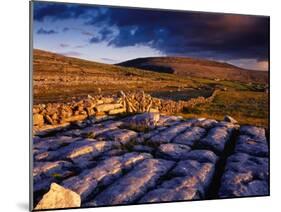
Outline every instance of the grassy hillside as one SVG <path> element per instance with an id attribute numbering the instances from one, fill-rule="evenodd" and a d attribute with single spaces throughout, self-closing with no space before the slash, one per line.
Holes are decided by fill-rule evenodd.
<path id="1" fill-rule="evenodd" d="M 268 125 L 268 115 L 269 117 L 268 108 L 268 96 L 265 92 L 242 91 L 220 91 L 212 103 L 208 104 L 195 106 L 194 108 L 187 109 L 181 114 L 185 117 L 207 117 L 214 118 L 219 120 L 223 118 L 226 114 L 231 116 L 238 120 L 240 124 L 252 124 L 267 127 Z"/>
<path id="2" fill-rule="evenodd" d="M 237 81 L 246 82 L 267 83 L 268 79 L 268 75 L 267 72 L 261 71 L 257 71 L 242 69 L 232 65 L 225 63 L 214 61 L 202 59 L 189 58 L 177 57 L 149 57 L 147 58 L 140 58 L 123 62 L 117 65 L 128 67 L 132 67 L 159 72 L 166 73 L 170 73 L 182 76 L 198 77 L 203 78 L 222 80 L 233 80 Z"/>
<path id="3" fill-rule="evenodd" d="M 109 93 L 121 90 L 127 91 L 128 90 L 142 89 L 148 91 L 184 87 L 197 87 L 196 83 L 187 78 L 182 78 L 167 74 L 163 74 L 140 70 L 133 68 L 128 68 L 98 63 L 75 58 L 67 57 L 52 53 L 39 50 L 34 50 L 33 65 L 34 72 L 33 76 L 34 92 L 34 98 L 35 102 L 65 101 L 74 96 L 81 96 L 89 94 L 96 94 L 101 91 L 103 93 Z"/>

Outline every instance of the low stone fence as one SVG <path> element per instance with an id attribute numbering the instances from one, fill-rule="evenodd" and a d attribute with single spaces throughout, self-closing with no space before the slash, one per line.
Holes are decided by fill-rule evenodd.
<path id="1" fill-rule="evenodd" d="M 98 96 L 93 97 L 89 96 L 86 98 L 79 101 L 75 101 L 68 103 L 57 103 L 39 104 L 33 106 L 33 125 L 39 128 L 45 125 L 58 125 L 83 120 L 91 116 L 114 115 L 118 114 L 129 113 L 156 112 L 167 114 L 171 114 L 180 112 L 187 107 L 194 107 L 195 105 L 208 103 L 212 101 L 219 90 L 214 90 L 211 96 L 206 98 L 201 96 L 197 98 L 193 98 L 187 101 L 177 101 L 155 98 L 143 92 L 133 92 L 125 93 L 121 91 L 117 94 L 110 97 Z"/>

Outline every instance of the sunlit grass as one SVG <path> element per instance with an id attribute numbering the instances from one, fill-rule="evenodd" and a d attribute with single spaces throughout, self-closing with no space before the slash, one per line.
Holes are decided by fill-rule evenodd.
<path id="1" fill-rule="evenodd" d="M 183 113 L 179 114 L 186 118 L 195 117 L 204 117 L 217 119 L 222 120 L 225 115 L 229 115 L 233 117 L 241 124 L 248 124 L 266 127 L 268 126 L 268 96 L 265 92 L 242 91 L 220 91 L 212 103 L 201 105 L 196 106 L 193 108 L 187 108 Z"/>

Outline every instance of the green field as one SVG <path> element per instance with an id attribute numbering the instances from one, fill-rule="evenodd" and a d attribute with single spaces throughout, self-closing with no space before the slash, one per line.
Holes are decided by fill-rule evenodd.
<path id="1" fill-rule="evenodd" d="M 206 117 L 221 120 L 225 115 L 229 115 L 233 117 L 241 124 L 249 124 L 266 127 L 268 126 L 268 115 L 269 117 L 268 108 L 268 94 L 264 92 L 242 91 L 237 90 L 235 91 L 220 91 L 217 95 L 212 103 L 202 105 L 198 105 L 193 108 L 186 108 L 181 115 L 185 117 Z"/>

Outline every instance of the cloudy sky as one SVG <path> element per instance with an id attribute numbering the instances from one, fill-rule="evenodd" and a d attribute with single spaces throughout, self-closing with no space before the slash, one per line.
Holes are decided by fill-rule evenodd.
<path id="1" fill-rule="evenodd" d="M 264 70 L 268 70 L 268 59 L 269 19 L 265 17 L 219 14 L 170 11 L 162 10 L 133 9 L 112 7 L 58 3 L 34 2 L 33 32 L 34 42 L 34 48 L 50 51 L 70 56 L 92 60 L 111 64 L 140 57 L 163 56 L 175 56 L 198 57 L 228 62 L 241 67 L 249 69 Z"/>

